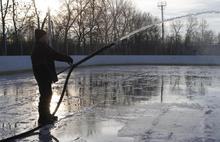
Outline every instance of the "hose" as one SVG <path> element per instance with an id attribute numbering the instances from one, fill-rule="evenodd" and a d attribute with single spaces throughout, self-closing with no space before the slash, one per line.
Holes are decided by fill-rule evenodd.
<path id="1" fill-rule="evenodd" d="M 62 73 L 67 70 L 70 69 L 66 78 L 62 92 L 62 93 L 55 109 L 53 113 L 51 114 L 54 115 L 55 115 L 59 108 L 65 94 L 65 90 L 66 91 L 69 79 L 73 70 L 80 65 L 93 57 L 107 49 L 110 48 L 116 44 L 114 43 L 110 43 L 112 44 L 107 45 L 91 54 L 86 57 L 75 64 L 74 64 L 67 68 L 63 71 L 59 73 L 58 74 Z M 30 135 L 41 128 L 47 125 L 39 125 L 39 126 L 27 131 L 17 135 L 10 137 L 0 140 L 0 142 L 8 142 L 15 141 L 17 139 L 21 139 L 26 137 Z"/>

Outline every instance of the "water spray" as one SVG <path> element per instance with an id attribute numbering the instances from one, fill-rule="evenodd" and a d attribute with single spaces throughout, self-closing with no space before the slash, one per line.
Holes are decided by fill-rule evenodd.
<path id="1" fill-rule="evenodd" d="M 163 21 L 157 22 L 156 23 L 145 26 L 137 30 L 136 30 L 125 36 L 120 38 L 120 41 L 127 39 L 128 39 L 132 36 L 136 34 L 146 30 L 153 27 L 153 26 L 168 22 L 184 18 L 189 17 L 202 15 L 207 14 L 220 14 L 220 11 L 202 11 L 204 12 L 200 12 L 188 14 L 181 16 L 170 18 Z"/>

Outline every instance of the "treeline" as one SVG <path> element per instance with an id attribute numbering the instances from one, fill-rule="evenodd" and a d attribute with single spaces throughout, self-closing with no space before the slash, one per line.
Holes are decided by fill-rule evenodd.
<path id="1" fill-rule="evenodd" d="M 122 41 L 120 45 L 121 52 L 114 52 L 117 54 L 127 54 L 148 55 L 220 55 L 220 33 L 215 35 L 214 31 L 210 30 L 207 21 L 204 19 L 199 19 L 195 17 L 188 17 L 187 19 L 181 20 L 176 20 L 170 23 L 170 25 L 166 27 L 165 31 L 166 31 L 165 39 L 163 40 L 161 39 L 160 30 L 157 26 L 153 26 L 147 30 L 144 31 L 131 37 L 127 40 Z"/>
<path id="2" fill-rule="evenodd" d="M 53 47 L 59 51 L 68 54 L 87 54 L 129 33 L 143 26 L 154 23 L 157 19 L 149 14 L 136 10 L 132 3 L 126 0 L 75 0 L 61 1 L 60 10 L 49 18 L 48 15 L 44 15 L 39 11 L 35 0 L 26 1 L 22 2 L 17 0 L 5 0 L 3 5 L 1 0 L 1 31 L 1 55 L 18 54 L 30 54 L 34 43 L 34 31 L 37 27 L 48 31 L 48 19 L 50 19 L 52 42 Z"/>
<path id="3" fill-rule="evenodd" d="M 0 55 L 30 55 L 34 44 L 34 29 L 39 28 L 46 30 L 50 29 L 51 33 L 51 41 L 53 48 L 60 52 L 67 54 L 88 54 L 107 44 L 117 40 L 135 30 L 147 25 L 151 25 L 159 21 L 157 18 L 148 13 L 137 10 L 133 4 L 127 0 L 67 0 L 61 1 L 59 11 L 49 17 L 50 16 L 40 11 L 35 0 L 27 0 L 23 1 L 17 0 L 1 0 L 0 3 L 1 20 L 0 37 Z M 216 36 L 212 31 L 208 30 L 208 25 L 205 20 L 201 20 L 191 17 L 184 23 L 180 21 L 174 21 L 167 32 L 164 40 L 161 39 L 161 30 L 160 25 L 155 25 L 148 29 L 142 32 L 130 37 L 126 40 L 121 41 L 117 46 L 103 53 L 104 54 L 118 54 L 123 55 L 140 54 L 145 55 L 166 54 L 170 55 L 181 54 L 209 54 L 211 47 L 214 51 L 218 51 L 218 46 L 220 39 L 220 35 Z M 213 52 L 216 54 L 219 52 Z"/>

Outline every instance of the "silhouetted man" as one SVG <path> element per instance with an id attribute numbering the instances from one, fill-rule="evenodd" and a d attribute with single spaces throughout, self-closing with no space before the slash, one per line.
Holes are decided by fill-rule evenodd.
<path id="1" fill-rule="evenodd" d="M 74 63 L 73 62 L 72 58 L 68 56 L 58 53 L 49 46 L 48 41 L 48 37 L 46 32 L 42 30 L 36 29 L 35 31 L 35 35 L 36 43 L 31 56 L 32 62 L 32 66 L 34 75 L 39 87 L 40 96 L 39 101 L 38 112 L 39 110 L 39 118 L 38 120 L 39 124 L 48 124 L 52 123 L 57 120 L 57 116 L 55 116 L 51 115 L 50 110 L 50 104 L 52 96 L 52 91 L 51 84 L 57 82 L 58 80 L 55 68 L 55 65 L 54 60 L 66 62 L 70 64 Z"/>

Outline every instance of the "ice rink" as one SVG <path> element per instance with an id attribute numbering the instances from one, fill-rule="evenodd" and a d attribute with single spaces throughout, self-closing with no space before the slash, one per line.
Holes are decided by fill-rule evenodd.
<path id="1" fill-rule="evenodd" d="M 59 120 L 55 125 L 42 129 L 38 132 L 20 141 L 26 141 L 28 142 L 37 141 L 84 142 L 220 142 L 220 67 L 212 66 L 102 66 L 98 67 L 85 67 L 76 69 L 72 74 L 64 99 L 57 113 Z M 24 74 L 0 75 L 0 139 L 2 139 L 31 129 L 37 126 L 38 112 L 37 110 L 39 93 L 37 85 L 32 73 L 22 73 Z M 53 85 L 53 97 L 51 105 L 51 112 L 54 109 L 61 93 L 66 76 L 66 74 L 59 75 L 59 82 Z"/>

